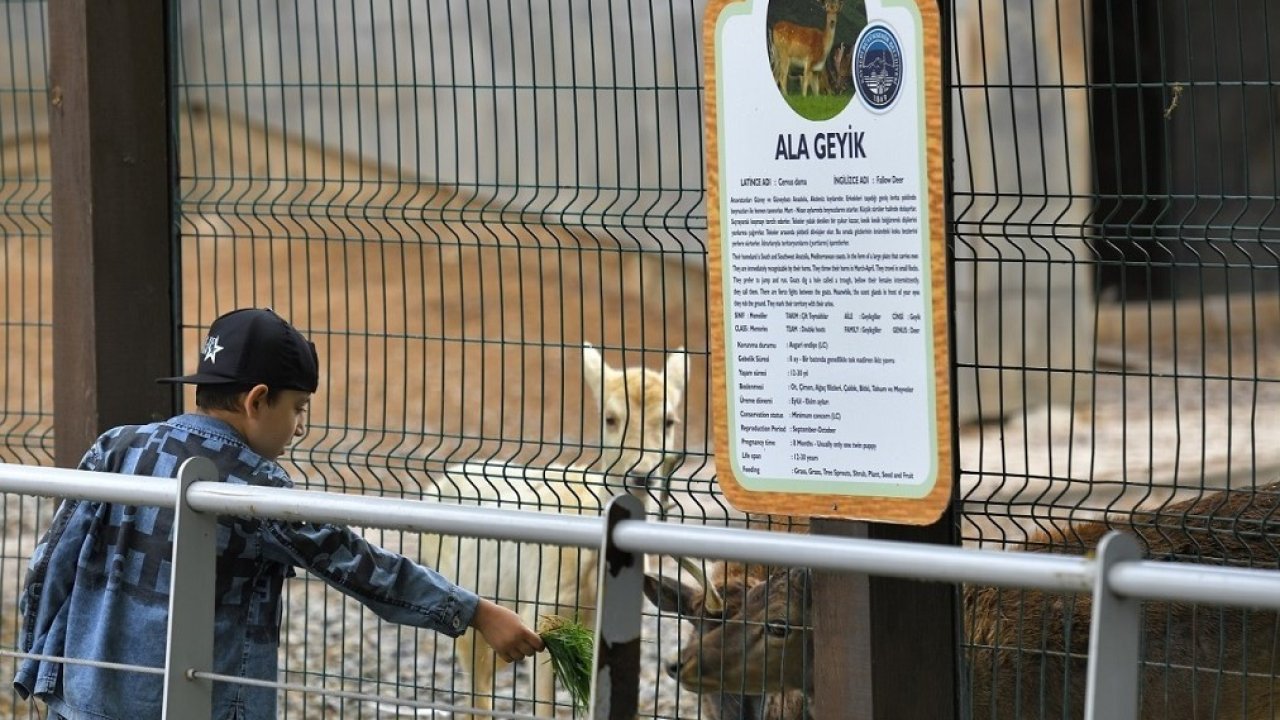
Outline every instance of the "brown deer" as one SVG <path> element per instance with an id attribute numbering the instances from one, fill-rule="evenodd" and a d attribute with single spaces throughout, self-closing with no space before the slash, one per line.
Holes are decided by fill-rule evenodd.
<path id="1" fill-rule="evenodd" d="M 799 67 L 801 74 L 801 96 L 808 95 L 811 87 L 816 93 L 820 88 L 819 74 L 823 74 L 828 55 L 832 47 L 838 16 L 843 0 L 822 0 L 821 4 L 827 14 L 824 29 L 798 25 L 788 21 L 779 21 L 772 26 L 770 33 L 770 57 L 775 80 L 780 90 L 785 94 L 789 94 L 789 75 L 793 66 Z"/>
<path id="2" fill-rule="evenodd" d="M 1152 601 L 1144 604 L 1140 718 L 1147 720 L 1190 720 L 1194 718 L 1235 718 L 1275 720 L 1280 714 L 1275 662 L 1280 661 L 1280 616 L 1273 612 Z M 1091 602 L 1090 596 L 968 586 L 963 588 L 964 625 L 969 646 L 967 670 L 973 717 L 1009 719 L 1083 717 Z M 695 634 L 670 669 L 685 688 L 699 692 L 755 694 L 767 699 L 780 693 L 800 691 L 811 697 L 813 652 L 808 571 L 796 569 L 772 574 L 767 581 L 743 577 L 729 578 L 713 594 L 742 599 L 724 603 L 722 612 L 706 607 L 710 585 L 680 588 L 679 612 L 701 608 L 709 619 L 695 623 Z M 1073 524 L 1059 532 L 1039 534 L 1028 541 L 1028 552 L 1088 552 L 1114 527 L 1137 534 L 1152 559 L 1280 568 L 1280 543 L 1273 541 L 1272 524 L 1280 521 L 1280 482 L 1256 489 L 1223 491 L 1151 512 Z"/>
<path id="3" fill-rule="evenodd" d="M 841 94 L 852 87 L 852 51 L 849 45 L 843 43 L 834 47 L 831 53 L 830 59 L 826 66 L 827 83 L 831 94 Z"/>
<path id="4" fill-rule="evenodd" d="M 695 635 L 681 654 L 681 661 L 669 664 L 666 669 L 669 675 L 700 695 L 701 716 L 709 720 L 810 720 L 807 692 L 800 687 L 768 692 L 754 692 L 755 688 L 764 687 L 763 681 L 754 671 L 763 671 L 767 663 L 761 663 L 743 673 L 721 674 L 713 670 L 691 683 L 681 674 L 686 666 L 684 659 L 690 648 L 719 629 L 724 622 L 742 621 L 749 596 L 762 592 L 758 588 L 769 583 L 770 571 L 764 566 L 720 562 L 712 564 L 709 579 L 695 563 L 682 558 L 679 563 L 697 583 L 691 587 L 670 576 L 646 574 L 644 592 L 653 604 L 662 611 L 678 615 L 694 624 Z M 774 592 L 785 592 L 780 583 L 773 582 Z"/>

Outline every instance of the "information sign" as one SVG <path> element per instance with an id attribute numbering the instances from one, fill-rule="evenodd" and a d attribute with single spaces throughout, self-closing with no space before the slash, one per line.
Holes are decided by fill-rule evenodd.
<path id="1" fill-rule="evenodd" d="M 705 27 L 713 393 L 719 478 L 731 504 L 748 511 L 924 524 L 938 518 L 950 499 L 951 485 L 943 192 L 939 15 L 935 4 L 904 0 L 710 0 Z"/>

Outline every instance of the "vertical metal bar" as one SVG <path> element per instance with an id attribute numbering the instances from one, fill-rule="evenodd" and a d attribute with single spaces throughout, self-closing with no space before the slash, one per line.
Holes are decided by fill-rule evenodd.
<path id="1" fill-rule="evenodd" d="M 172 269 L 173 237 L 167 42 L 167 3 L 153 0 L 64 0 L 49 3 L 51 200 L 54 256 L 58 260 L 53 279 L 54 408 L 55 463 L 73 468 L 96 436 L 108 427 L 168 417 L 175 408 L 177 395 L 171 387 L 155 384 L 155 378 L 174 374 Z"/>
<path id="2" fill-rule="evenodd" d="M 1086 720 L 1133 720 L 1137 717 L 1141 626 L 1141 600 L 1119 596 L 1111 591 L 1108 571 L 1118 562 L 1142 558 L 1142 549 L 1136 539 L 1129 535 L 1113 531 L 1103 537 L 1097 548 L 1098 573 L 1094 588 L 1087 677 L 1086 706 Z"/>
<path id="3" fill-rule="evenodd" d="M 623 494 L 613 498 L 606 506 L 604 534 L 602 541 L 597 603 L 595 676 L 591 692 L 592 717 L 598 720 L 634 720 L 638 711 L 641 619 L 644 565 L 642 555 L 619 550 L 613 543 L 613 532 L 619 521 L 632 519 L 643 520 L 645 516 L 643 504 L 632 495 Z"/>
<path id="4" fill-rule="evenodd" d="M 179 471 L 179 492 L 176 505 L 163 707 L 163 717 L 167 720 L 210 718 L 212 708 L 212 681 L 187 677 L 189 670 L 212 671 L 213 658 L 217 515 L 195 512 L 187 503 L 187 492 L 192 482 L 218 480 L 215 466 L 208 458 L 197 457 L 185 460 Z"/>

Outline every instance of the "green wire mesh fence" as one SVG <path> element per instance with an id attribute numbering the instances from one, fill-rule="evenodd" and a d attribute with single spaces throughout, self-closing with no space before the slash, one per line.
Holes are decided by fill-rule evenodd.
<path id="1" fill-rule="evenodd" d="M 46 465 L 53 464 L 52 403 L 52 321 L 51 172 L 48 149 L 46 15 L 44 3 L 7 3 L 0 4 L 0 90 L 0 462 Z M 0 645 L 9 649 L 17 645 L 18 619 L 12 609 L 19 592 L 23 568 L 52 509 L 52 502 L 5 494 L 0 503 Z M 0 698 L 0 717 L 27 717 L 30 711 L 15 696 Z M 13 669 L 10 663 L 0 663 L 6 671 Z"/>
<path id="2" fill-rule="evenodd" d="M 176 280 L 182 347 L 195 348 L 210 318 L 238 305 L 272 305 L 316 340 L 325 370 L 306 436 L 291 451 L 290 469 L 314 488 L 477 503 L 524 487 L 523 507 L 593 514 L 626 471 L 661 469 L 646 487 L 651 511 L 682 522 L 751 524 L 803 531 L 803 520 L 744 517 L 729 507 L 715 485 L 707 396 L 707 308 L 702 120 L 701 2 L 285 2 L 177 1 L 172 49 L 180 268 Z M 1270 514 L 1254 517 L 1227 503 L 1189 508 L 1182 501 L 1255 486 L 1270 498 L 1280 456 L 1265 434 L 1280 410 L 1280 258 L 1277 254 L 1274 11 L 1265 2 L 1136 4 L 1112 0 L 952 1 L 945 6 L 950 36 L 949 114 L 960 536 L 967 545 L 1082 552 L 1078 522 L 1107 517 L 1142 534 L 1162 557 L 1274 567 Z M 51 276 L 45 3 L 4 2 L 7 43 L 0 52 L 0 212 L 3 330 L 0 334 L 0 459 L 52 464 Z M 300 578 L 289 591 L 282 680 L 423 699 L 470 701 L 471 680 L 447 640 L 377 621 L 322 585 Z M 1072 717 L 1056 698 L 1080 666 L 1052 658 L 1085 652 L 1054 624 L 1070 614 L 1069 598 L 1015 598 L 1003 645 L 964 647 L 971 664 L 1007 661 L 1010 717 Z M 611 368 L 645 367 L 682 391 L 659 459 L 611 431 L 588 342 Z M 519 567 L 485 568 L 459 580 L 497 595 L 505 571 L 538 586 L 538 611 L 584 609 L 571 575 L 584 561 L 551 548 L 523 547 L 496 554 Z M 655 717 L 698 717 L 702 705 L 660 670 L 690 634 L 677 617 L 654 612 L 646 621 L 644 714 Z M 0 645 L 15 645 L 17 578 L 50 509 L 4 499 L 0 583 Z M 498 671 L 493 706 L 531 712 L 544 667 Z M 286 716 L 394 717 L 394 709 L 289 694 Z M 1230 642 L 1194 656 L 1197 667 L 1225 668 L 1202 692 L 1236 694 L 1233 676 L 1274 674 L 1272 667 L 1235 667 Z M 377 532 L 370 538 L 428 561 L 448 550 L 440 539 Z M 1175 661 L 1157 650 L 1147 693 L 1189 681 Z M 0 703 L 0 716 L 27 716 L 29 708 L 12 697 Z M 1202 621 L 1227 626 L 1240 618 L 1205 608 Z M 1064 639 L 1054 646 L 1018 641 L 1048 632 Z M 1231 642 L 1270 644 L 1274 633 Z"/>
<path id="3" fill-rule="evenodd" d="M 1136 532 L 1154 557 L 1275 568 L 1273 520 L 1279 458 L 1266 435 L 1280 403 L 1278 267 L 1273 216 L 1275 206 L 1275 10 L 1260 2 L 1151 4 L 1070 0 L 1008 3 L 955 2 L 952 107 L 957 358 L 960 427 L 961 534 L 966 544 L 1081 553 L 1086 540 L 1079 522 L 1109 517 L 1115 526 Z M 1143 717 L 1179 717 L 1210 708 L 1214 717 L 1259 717 L 1275 713 L 1272 701 L 1243 678 L 1271 687 L 1275 668 L 1249 651 L 1273 647 L 1275 624 L 1209 607 L 1195 610 L 1199 631 L 1156 611 L 1149 615 Z M 995 693 L 1016 717 L 1072 717 L 1061 696 L 1081 680 L 1078 658 L 1085 650 L 1075 599 L 1006 594 L 1006 614 L 993 631 L 978 604 L 966 603 L 971 694 Z M 1222 630 L 1215 642 L 1193 641 L 1205 628 Z M 1189 688 L 1194 701 L 1176 705 L 1179 689 Z"/>
<path id="4" fill-rule="evenodd" d="M 4 240 L 0 262 L 4 270 L 3 290 L 0 294 L 0 358 L 0 456 L 4 461 L 38 464 L 51 462 L 51 361 L 49 328 L 52 302 L 50 238 L 50 168 L 47 144 L 47 101 L 44 9 L 41 3 L 5 3 L 1 19 L 8 40 L 0 57 L 0 235 Z"/>
<path id="5" fill-rule="evenodd" d="M 652 510 L 667 496 L 669 516 L 701 522 L 740 522 L 714 490 L 708 447 L 706 298 L 698 13 L 692 5 L 417 2 L 260 5 L 236 1 L 181 5 L 177 89 L 184 346 L 196 344 L 209 316 L 241 304 L 272 305 L 313 337 L 326 366 L 325 380 L 312 405 L 309 434 L 290 453 L 294 468 L 315 487 L 468 503 L 504 501 L 553 512 L 598 513 L 625 473 L 664 465 L 664 483 L 650 492 Z M 548 709 L 546 664 L 496 672 L 492 689 L 484 680 L 493 655 L 420 633 L 376 624 L 359 606 L 311 581 L 291 589 L 285 680 L 314 679 L 409 697 L 446 699 L 523 712 Z M 374 539 L 432 564 L 470 588 L 524 603 L 531 615 L 587 613 L 593 600 L 578 580 L 595 559 L 555 548 L 512 547 L 380 534 Z M 666 716 L 696 712 L 696 700 L 658 670 L 679 646 L 679 620 L 654 618 L 645 712 Z M 680 400 L 663 409 L 660 397 L 629 397 L 635 386 L 593 387 L 606 371 L 589 363 L 588 342 L 612 369 L 648 367 L 662 387 L 679 389 Z M 657 400 L 659 417 L 659 459 L 638 452 L 641 438 L 611 431 L 619 403 L 641 409 Z M 289 697 L 287 715 L 308 718 L 321 711 L 322 697 Z M 455 558 L 479 553 L 490 561 L 471 568 Z"/>

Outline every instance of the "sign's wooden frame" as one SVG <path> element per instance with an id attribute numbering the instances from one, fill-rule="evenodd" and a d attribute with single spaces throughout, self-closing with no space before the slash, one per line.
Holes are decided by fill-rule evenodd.
<path id="1" fill-rule="evenodd" d="M 703 27 L 705 55 L 704 63 L 708 206 L 708 271 L 709 285 L 712 412 L 716 442 L 716 467 L 721 488 L 730 502 L 740 510 L 780 515 L 855 519 L 917 525 L 929 524 L 939 518 L 950 502 L 952 491 L 952 462 L 950 368 L 948 332 L 943 160 L 944 144 L 942 98 L 940 13 L 936 3 L 916 0 L 922 31 L 928 188 L 928 219 L 931 237 L 930 248 L 937 441 L 937 469 L 934 487 L 921 498 L 750 491 L 735 478 L 729 444 L 728 387 L 725 342 L 724 291 L 720 202 L 716 59 L 718 22 L 722 11 L 733 3 L 762 2 L 766 0 L 709 0 Z"/>

